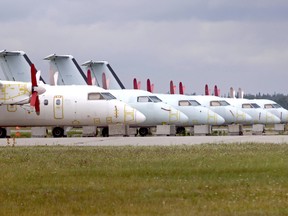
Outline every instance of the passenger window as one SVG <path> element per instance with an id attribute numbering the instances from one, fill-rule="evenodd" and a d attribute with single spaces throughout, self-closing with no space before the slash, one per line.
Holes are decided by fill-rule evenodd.
<path id="1" fill-rule="evenodd" d="M 44 105 L 48 105 L 48 100 L 46 98 L 44 101 Z"/>
<path id="2" fill-rule="evenodd" d="M 56 105 L 60 105 L 61 104 L 61 100 L 59 99 L 56 100 Z"/>

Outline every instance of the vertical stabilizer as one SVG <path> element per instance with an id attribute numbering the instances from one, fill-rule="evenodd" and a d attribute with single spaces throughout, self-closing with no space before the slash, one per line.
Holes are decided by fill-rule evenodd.
<path id="1" fill-rule="evenodd" d="M 51 83 L 52 86 L 52 84 L 63 85 L 87 85 L 87 78 L 83 71 L 80 67 L 72 55 L 59 55 L 53 54 L 48 56 L 43 60 L 48 60 L 50 65 L 50 81 L 52 80 L 52 76 L 57 72 L 59 73 L 57 83 Z"/>
<path id="2" fill-rule="evenodd" d="M 0 52 L 0 63 L 1 67 L 0 72 L 0 80 L 15 81 L 30 82 L 31 74 L 31 67 L 32 63 L 24 51 L 9 51 L 3 50 L 1 51 Z M 46 82 L 40 76 L 40 80 L 44 83 Z M 36 67 L 35 70 L 37 71 Z"/>
<path id="3" fill-rule="evenodd" d="M 111 67 L 108 62 L 104 61 L 88 61 L 82 64 L 82 66 L 84 66 L 86 70 L 89 69 L 91 70 L 92 76 L 93 77 L 95 77 L 96 83 L 97 86 L 104 88 L 103 84 L 101 80 L 104 72 L 106 79 L 109 83 L 109 89 L 125 89 L 124 85 L 122 83 L 119 78 Z"/>

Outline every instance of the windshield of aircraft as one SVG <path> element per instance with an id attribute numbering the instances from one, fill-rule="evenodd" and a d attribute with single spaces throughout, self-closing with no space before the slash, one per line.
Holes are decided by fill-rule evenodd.
<path id="1" fill-rule="evenodd" d="M 110 93 L 108 92 L 103 92 L 101 93 L 104 99 L 109 100 L 116 99 L 116 97 Z"/>
<path id="2" fill-rule="evenodd" d="M 156 102 L 161 102 L 163 101 L 156 96 L 149 96 L 149 97 L 153 102 L 158 103 Z"/>
<path id="3" fill-rule="evenodd" d="M 201 105 L 198 101 L 194 100 L 189 100 L 189 102 L 190 102 L 192 106 L 201 106 Z"/>
<path id="4" fill-rule="evenodd" d="M 258 104 L 254 103 L 252 103 L 250 104 L 254 107 L 252 108 L 261 108 Z"/>
<path id="5" fill-rule="evenodd" d="M 280 105 L 275 103 L 274 105 L 273 103 L 273 107 L 276 108 L 282 108 L 282 106 L 280 106 Z"/>
<path id="6" fill-rule="evenodd" d="M 137 97 L 137 102 L 152 102 L 156 103 L 159 102 L 163 102 L 156 96 L 141 96 Z"/>
<path id="7" fill-rule="evenodd" d="M 94 93 L 88 93 L 88 100 L 109 100 L 116 99 L 111 93 L 107 92 L 101 92 L 103 93 L 96 92 L 92 92 Z"/>

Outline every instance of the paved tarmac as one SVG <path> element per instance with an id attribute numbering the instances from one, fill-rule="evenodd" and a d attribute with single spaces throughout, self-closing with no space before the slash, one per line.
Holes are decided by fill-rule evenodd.
<path id="1" fill-rule="evenodd" d="M 260 136 L 253 135 L 255 136 L 183 136 L 169 136 L 141 137 L 89 137 L 55 138 L 20 138 L 0 139 L 0 146 L 43 146 L 47 145 L 51 146 L 55 145 L 68 146 L 122 146 L 126 145 L 135 146 L 155 146 L 184 145 L 191 145 L 209 143 L 217 144 L 242 143 L 263 143 L 284 144 L 288 144 L 288 135 L 274 135 L 270 136 L 266 135 Z"/>

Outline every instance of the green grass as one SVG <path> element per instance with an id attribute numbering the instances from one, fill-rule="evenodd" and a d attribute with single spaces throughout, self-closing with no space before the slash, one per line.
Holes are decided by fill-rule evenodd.
<path id="1" fill-rule="evenodd" d="M 0 215 L 143 215 L 288 215 L 288 145 L 266 144 L 206 144 L 208 145 L 157 147 L 67 147 L 60 146 L 48 147 L 0 147 Z"/>

